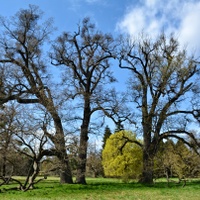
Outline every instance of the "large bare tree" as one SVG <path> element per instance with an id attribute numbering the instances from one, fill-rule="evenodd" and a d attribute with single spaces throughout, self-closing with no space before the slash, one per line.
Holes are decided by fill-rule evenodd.
<path id="1" fill-rule="evenodd" d="M 161 34 L 158 38 L 154 38 L 142 37 L 138 40 L 132 40 L 131 37 L 124 42 L 121 47 L 121 51 L 119 55 L 119 62 L 120 68 L 130 70 L 132 74 L 132 77 L 129 83 L 129 88 L 131 95 L 131 100 L 135 105 L 135 112 L 138 113 L 138 128 L 141 124 L 141 133 L 143 137 L 143 143 L 139 145 L 143 148 L 143 173 L 140 181 L 144 183 L 153 183 L 153 160 L 158 148 L 159 143 L 164 139 L 171 137 L 172 138 L 178 139 L 191 146 L 188 137 L 193 141 L 195 141 L 195 135 L 189 131 L 190 120 L 198 114 L 198 111 L 194 112 L 192 104 L 193 92 L 198 92 L 199 68 L 199 64 L 193 57 L 188 55 L 185 49 L 181 50 L 177 39 L 172 34 L 169 38 L 165 34 Z"/>
<path id="2" fill-rule="evenodd" d="M 87 146 L 89 130 L 92 115 L 96 111 L 100 109 L 100 107 L 97 103 L 98 99 L 102 99 L 103 93 L 106 92 L 104 85 L 110 83 L 114 81 L 110 68 L 109 59 L 114 58 L 114 41 L 111 35 L 102 33 L 96 29 L 96 27 L 92 24 L 88 18 L 84 18 L 80 26 L 78 26 L 78 31 L 73 33 L 65 33 L 56 40 L 53 46 L 54 51 L 52 54 L 52 60 L 53 64 L 57 65 L 65 66 L 65 78 L 64 82 L 67 86 L 67 90 L 65 92 L 67 98 L 76 98 L 79 103 L 80 107 L 79 113 L 82 113 L 81 119 L 80 134 L 79 157 L 77 174 L 76 181 L 77 183 L 86 184 L 85 174 L 87 151 Z"/>
<path id="3" fill-rule="evenodd" d="M 1 90 L 4 89 L 1 93 L 1 100 L 3 103 L 9 100 L 17 99 L 18 103 L 39 103 L 49 112 L 53 120 L 55 129 L 55 133 L 49 133 L 47 128 L 45 126 L 44 129 L 45 133 L 53 143 L 62 167 L 60 176 L 61 178 L 61 183 L 72 183 L 72 177 L 69 165 L 68 157 L 66 151 L 64 129 L 58 111 L 57 107 L 52 96 L 53 96 L 47 81 L 47 65 L 44 58 L 42 49 L 49 36 L 53 29 L 51 23 L 53 22 L 50 20 L 43 23 L 39 24 L 42 16 L 42 13 L 37 6 L 29 6 L 29 8 L 20 10 L 15 16 L 10 19 L 1 18 L 1 25 L 4 30 L 1 34 L 0 41 L 0 63 L 2 63 L 3 74 L 9 74 L 9 77 L 1 79 Z"/>

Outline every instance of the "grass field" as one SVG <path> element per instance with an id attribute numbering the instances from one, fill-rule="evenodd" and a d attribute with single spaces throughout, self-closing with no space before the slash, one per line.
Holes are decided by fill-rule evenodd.
<path id="1" fill-rule="evenodd" d="M 166 181 L 162 180 L 157 181 L 153 186 L 146 186 L 133 182 L 128 183 L 124 183 L 117 179 L 105 179 L 103 178 L 87 179 L 87 185 L 79 185 L 75 184 L 71 185 L 63 185 L 59 184 L 58 178 L 49 178 L 37 184 L 35 189 L 25 192 L 13 190 L 6 190 L 15 186 L 14 184 L 6 185 L 0 187 L 1 190 L 0 195 L 0 200 L 64 200 L 126 200 L 165 200 L 200 200 L 200 180 L 189 180 L 184 188 L 182 184 L 178 185 L 174 183 L 170 183 L 168 188 Z"/>

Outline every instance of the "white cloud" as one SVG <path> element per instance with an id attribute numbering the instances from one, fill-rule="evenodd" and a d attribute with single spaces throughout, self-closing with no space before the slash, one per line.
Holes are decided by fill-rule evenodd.
<path id="1" fill-rule="evenodd" d="M 199 35 L 200 31 L 200 2 L 196 0 L 170 0 L 166 1 L 154 0 L 142 0 L 135 6 L 129 6 L 127 9 L 125 14 L 121 20 L 117 24 L 117 30 L 126 33 L 133 35 L 137 35 L 142 32 L 146 33 L 154 37 L 163 31 L 167 34 L 174 32 L 177 36 L 178 34 L 181 44 L 188 44 L 188 48 L 193 49 L 200 48 L 200 39 Z"/>
<path id="2" fill-rule="evenodd" d="M 157 1 L 158 0 L 146 0 L 146 4 L 148 7 L 152 7 L 156 5 Z"/>
<path id="3" fill-rule="evenodd" d="M 200 16 L 200 2 L 196 3 L 185 4 L 185 7 L 183 15 L 184 16 L 180 24 L 180 26 L 178 30 L 180 33 L 180 39 L 182 43 L 188 44 L 190 49 L 195 49 L 200 48 L 200 20 L 199 22 Z"/>

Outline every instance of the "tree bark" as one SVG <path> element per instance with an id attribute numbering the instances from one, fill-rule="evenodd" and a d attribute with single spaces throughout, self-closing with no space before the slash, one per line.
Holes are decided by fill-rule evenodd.
<path id="1" fill-rule="evenodd" d="M 5 178 L 6 174 L 6 157 L 7 156 L 3 155 L 3 161 L 2 170 L 2 174 Z"/>
<path id="2" fill-rule="evenodd" d="M 72 176 L 71 169 L 69 165 L 69 162 L 67 154 L 65 152 L 61 152 L 60 155 L 57 156 L 59 160 L 60 176 L 60 183 L 62 184 L 69 183 L 67 184 L 72 184 L 73 182 Z"/>
<path id="3" fill-rule="evenodd" d="M 154 171 L 153 166 L 154 168 L 153 155 L 151 154 L 152 153 L 146 150 L 144 150 L 143 153 L 143 170 L 141 179 L 139 181 L 140 183 L 147 184 L 153 184 L 153 169 Z"/>
<path id="4" fill-rule="evenodd" d="M 48 90 L 49 96 L 49 100 L 46 98 L 43 97 L 45 96 L 43 93 L 42 97 L 45 99 L 40 98 L 42 99 L 43 106 L 44 105 L 51 115 L 53 119 L 56 132 L 56 134 L 54 135 L 52 135 L 46 132 L 47 135 L 51 140 L 54 144 L 57 152 L 56 153 L 59 160 L 60 176 L 60 183 L 67 183 L 72 184 L 73 182 L 71 170 L 69 163 L 69 159 L 67 154 L 66 152 L 65 137 L 64 133 L 61 119 L 57 112 L 49 91 Z"/>
<path id="5" fill-rule="evenodd" d="M 91 116 L 90 109 L 90 104 L 89 99 L 86 98 L 85 101 L 84 109 L 84 113 L 83 122 L 81 126 L 80 143 L 79 150 L 78 161 L 77 174 L 76 179 L 76 183 L 82 184 L 86 184 L 85 174 L 86 168 L 87 153 L 88 139 L 88 131 L 90 120 L 90 114 Z"/>
<path id="6" fill-rule="evenodd" d="M 81 184 L 86 184 L 85 174 L 86 168 L 87 151 L 87 142 L 88 138 L 86 133 L 84 132 L 86 131 L 81 131 L 80 143 L 78 159 L 77 174 L 76 179 L 76 183 Z"/>
<path id="7" fill-rule="evenodd" d="M 30 187 L 32 190 L 34 182 L 34 181 L 38 175 L 40 170 L 39 165 L 40 167 L 40 161 L 38 161 L 37 159 L 33 161 L 33 172 L 29 178 L 29 184 L 27 188 L 26 189 L 27 191 Z"/>
<path id="8" fill-rule="evenodd" d="M 143 122 L 143 136 L 144 140 L 143 151 L 143 167 L 142 176 L 139 182 L 145 184 L 153 184 L 153 180 L 154 162 L 154 157 L 156 149 L 156 147 L 155 138 L 153 142 L 152 140 L 152 136 L 151 129 L 152 131 L 151 123 L 152 125 L 151 118 L 149 120 L 149 118 L 145 116 Z"/>

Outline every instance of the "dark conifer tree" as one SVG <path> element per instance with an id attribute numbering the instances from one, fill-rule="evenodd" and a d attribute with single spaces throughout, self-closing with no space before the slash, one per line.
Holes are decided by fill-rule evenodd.
<path id="1" fill-rule="evenodd" d="M 102 148 L 103 149 L 104 149 L 107 139 L 109 138 L 112 133 L 108 125 L 105 127 L 105 129 L 103 139 L 102 143 L 103 141 Z"/>

